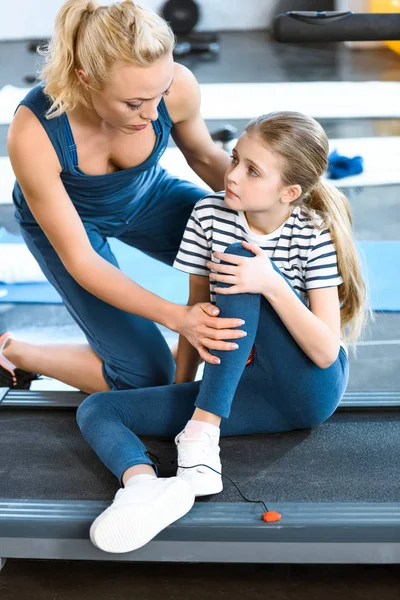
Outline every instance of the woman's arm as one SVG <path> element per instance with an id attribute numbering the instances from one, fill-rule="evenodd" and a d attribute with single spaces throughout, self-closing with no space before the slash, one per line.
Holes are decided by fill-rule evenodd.
<path id="1" fill-rule="evenodd" d="M 201 357 L 197 349 L 193 347 L 183 335 L 179 335 L 178 349 L 176 361 L 176 369 L 174 382 L 176 384 L 190 381 L 194 381 L 198 368 L 202 361 Z M 187 305 L 193 305 L 199 302 L 205 302 L 209 301 L 210 292 L 209 285 L 209 281 L 208 277 L 190 274 L 190 286 L 189 297 Z"/>
<path id="2" fill-rule="evenodd" d="M 67 193 L 60 177 L 61 165 L 44 129 L 30 110 L 22 105 L 18 110 L 10 129 L 8 140 L 8 151 L 13 169 L 32 213 L 67 270 L 81 286 L 99 298 L 123 310 L 151 319 L 158 313 L 160 323 L 168 327 L 175 324 L 174 312 L 179 310 L 179 306 L 168 302 L 145 290 L 104 259 L 93 249 L 83 224 L 74 206 Z"/>
<path id="3" fill-rule="evenodd" d="M 230 158 L 227 152 L 218 147 L 213 141 L 208 130 L 200 111 L 201 98 L 199 85 L 191 71 L 182 65 L 176 63 L 174 71 L 174 81 L 170 94 L 166 100 L 168 110 L 174 123 L 171 133 L 176 144 L 184 155 L 188 164 L 202 180 L 206 182 L 214 191 L 224 190 L 224 175 L 230 164 Z"/>
<path id="4" fill-rule="evenodd" d="M 93 249 L 83 224 L 60 179 L 61 167 L 56 153 L 45 131 L 36 117 L 26 106 L 20 106 L 9 129 L 8 142 L 8 151 L 12 166 L 33 216 L 42 229 L 67 270 L 82 287 L 100 299 L 124 311 L 138 315 L 161 324 L 186 336 L 190 343 L 200 348 L 203 359 L 211 362 L 213 358 L 206 348 L 228 350 L 230 345 L 220 340 L 233 339 L 237 333 L 229 330 L 241 325 L 239 319 L 222 319 L 211 315 L 212 305 L 208 303 L 202 306 L 183 306 L 169 302 L 146 290 L 133 281 L 116 267 L 105 260 Z"/>

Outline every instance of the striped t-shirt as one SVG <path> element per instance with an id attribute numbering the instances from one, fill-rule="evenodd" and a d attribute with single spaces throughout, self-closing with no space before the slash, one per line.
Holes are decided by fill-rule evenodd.
<path id="1" fill-rule="evenodd" d="M 185 272 L 209 277 L 210 270 L 206 266 L 213 252 L 224 252 L 227 247 L 233 243 L 243 241 L 254 243 L 264 250 L 269 257 L 285 276 L 309 307 L 307 290 L 336 286 L 344 283 L 338 271 L 336 250 L 328 229 L 320 228 L 322 220 L 315 221 L 303 213 L 300 206 L 295 207 L 287 220 L 276 231 L 265 235 L 257 234 L 251 230 L 243 212 L 230 209 L 224 204 L 224 191 L 204 197 L 197 202 L 188 221 L 180 247 L 174 263 L 174 267 Z M 215 303 L 216 297 L 213 289 L 219 284 L 210 280 L 210 301 Z"/>

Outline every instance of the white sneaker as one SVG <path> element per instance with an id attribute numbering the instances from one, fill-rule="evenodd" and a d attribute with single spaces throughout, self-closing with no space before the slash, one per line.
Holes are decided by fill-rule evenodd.
<path id="1" fill-rule="evenodd" d="M 120 553 L 133 551 L 145 545 L 161 531 L 169 525 L 184 516 L 193 506 L 195 498 L 191 486 L 185 481 L 176 477 L 169 478 L 154 478 L 127 486 L 118 491 L 111 506 L 98 516 L 90 528 L 90 538 L 93 544 L 102 550 L 113 553 Z"/>
<path id="2" fill-rule="evenodd" d="M 192 487 L 196 497 L 219 493 L 223 488 L 221 473 L 221 463 L 220 458 L 219 435 L 213 435 L 207 432 L 203 432 L 200 438 L 188 438 L 184 430 L 176 436 L 175 441 L 177 448 L 178 456 L 177 463 L 178 461 L 177 477 L 181 480 L 189 482 Z M 196 465 L 208 465 L 206 466 L 194 466 Z"/>

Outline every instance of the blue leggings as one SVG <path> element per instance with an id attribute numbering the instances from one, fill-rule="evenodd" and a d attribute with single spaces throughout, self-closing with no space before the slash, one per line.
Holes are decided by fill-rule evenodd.
<path id="1" fill-rule="evenodd" d="M 16 217 L 19 222 L 25 242 L 47 278 L 60 294 L 67 309 L 86 337 L 92 349 L 103 360 L 103 375 L 110 389 L 118 390 L 166 385 L 173 382 L 175 366 L 171 352 L 157 325 L 151 321 L 136 315 L 125 312 L 101 300 L 87 291 L 68 273 L 56 252 L 24 202 L 16 205 Z M 118 268 L 118 263 L 110 248 L 107 238 L 114 237 L 164 263 L 172 265 L 178 250 L 188 219 L 196 202 L 208 192 L 191 183 L 166 174 L 158 181 L 155 190 L 143 199 L 126 208 L 126 212 L 121 215 L 111 202 L 106 208 L 106 213 L 101 216 L 81 216 L 89 239 L 94 250 L 107 261 Z"/>
<path id="2" fill-rule="evenodd" d="M 221 317 L 236 317 L 245 319 L 247 336 L 236 341 L 240 348 L 232 351 L 212 351 L 222 359 L 219 365 L 206 364 L 202 381 L 140 389 L 92 394 L 82 403 L 77 412 L 77 421 L 84 437 L 105 465 L 121 480 L 126 469 L 137 464 L 153 464 L 144 445 L 137 436 L 144 435 L 173 437 L 181 431 L 191 417 L 195 406 L 223 417 L 221 432 L 223 436 L 279 432 L 312 427 L 322 423 L 334 412 L 344 393 L 348 379 L 348 358 L 342 347 L 335 362 L 328 368 L 322 369 L 315 365 L 300 348 L 266 299 L 258 294 L 217 295 L 217 302 Z M 226 252 L 253 257 L 240 243 L 227 247 Z M 253 344 L 255 353 L 253 361 L 246 367 L 246 362 Z"/>

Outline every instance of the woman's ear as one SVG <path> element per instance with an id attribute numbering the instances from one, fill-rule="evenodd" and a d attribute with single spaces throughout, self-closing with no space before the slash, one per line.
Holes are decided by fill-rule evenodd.
<path id="1" fill-rule="evenodd" d="M 285 187 L 281 196 L 281 202 L 284 203 L 290 203 L 295 201 L 300 197 L 302 193 L 302 189 L 301 186 L 296 184 L 296 185 L 287 186 L 286 189 Z"/>
<path id="2" fill-rule="evenodd" d="M 85 89 L 88 89 L 89 85 L 88 84 L 87 76 L 83 69 L 76 69 L 75 72 L 78 79 L 82 85 Z"/>

